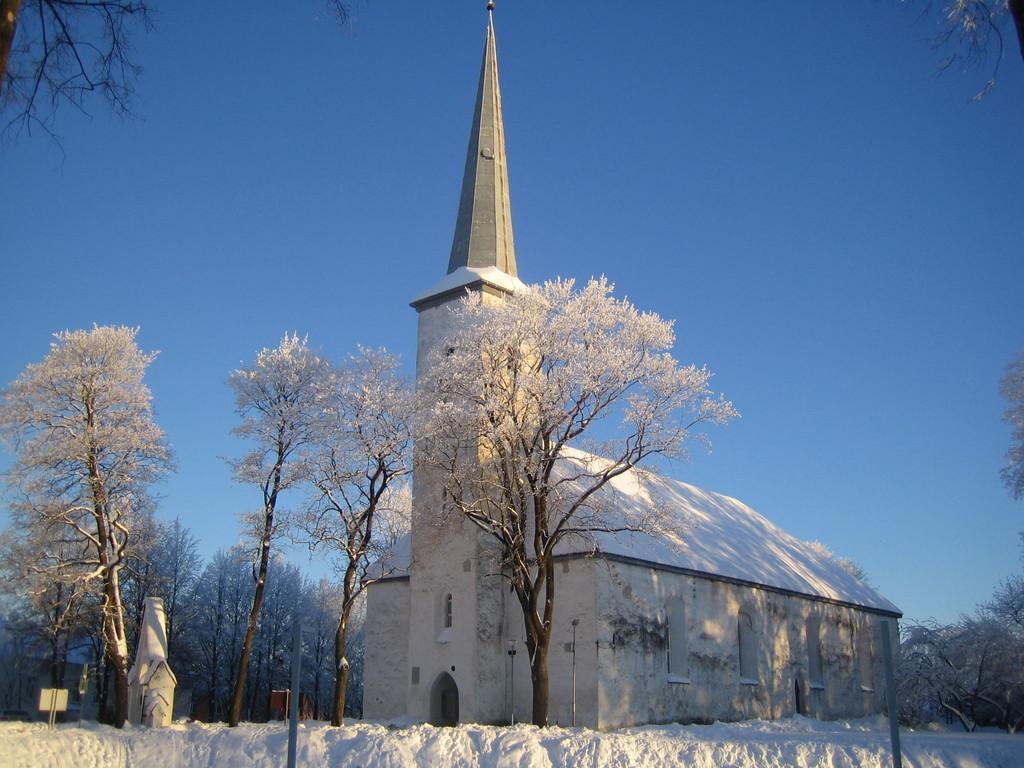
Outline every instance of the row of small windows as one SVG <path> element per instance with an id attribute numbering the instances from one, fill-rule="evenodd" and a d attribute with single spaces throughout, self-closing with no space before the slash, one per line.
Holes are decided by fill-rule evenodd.
<path id="1" fill-rule="evenodd" d="M 666 660 L 669 682 L 689 682 L 688 652 L 687 643 L 688 634 L 685 617 L 685 608 L 682 602 L 675 602 L 668 608 L 666 640 Z M 736 616 L 736 643 L 740 682 L 744 684 L 753 685 L 758 683 L 758 641 L 751 612 L 742 609 Z M 821 618 L 811 616 L 805 623 L 808 681 L 812 689 L 820 689 L 824 687 L 821 634 Z M 871 628 L 863 627 L 856 633 L 855 650 L 858 678 L 863 691 L 874 691 L 874 679 Z"/>
<path id="2" fill-rule="evenodd" d="M 681 601 L 676 601 L 669 607 L 667 619 L 666 647 L 666 663 L 670 682 L 689 682 L 689 657 L 685 608 Z M 736 628 L 736 642 L 740 682 L 749 685 L 758 684 L 758 644 L 752 616 L 748 611 L 742 610 L 737 613 Z M 809 617 L 805 625 L 809 683 L 812 688 L 824 688 L 824 681 L 821 645 L 821 620 L 817 617 Z M 870 628 L 862 627 L 856 634 L 856 657 L 861 688 L 865 691 L 873 691 L 872 641 Z M 440 641 L 446 642 L 454 620 L 454 601 L 452 592 L 442 596 L 439 606 L 437 623 Z"/>

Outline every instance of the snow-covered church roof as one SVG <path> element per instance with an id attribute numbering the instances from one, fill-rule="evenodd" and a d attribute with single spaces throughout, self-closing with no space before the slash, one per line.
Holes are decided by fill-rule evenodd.
<path id="1" fill-rule="evenodd" d="M 564 539 L 557 551 L 557 555 L 591 554 L 714 578 L 723 579 L 899 615 L 900 609 L 851 573 L 820 544 L 797 539 L 741 501 L 645 470 L 631 470 L 613 478 L 605 485 L 580 515 L 603 521 L 608 528 L 642 527 L 652 533 L 627 531 L 582 533 Z M 598 471 L 608 461 L 571 448 L 565 452 L 565 464 L 557 471 L 564 479 L 584 468 L 588 472 Z M 383 563 L 389 576 L 407 575 L 411 556 L 408 533 Z"/>
<path id="2" fill-rule="evenodd" d="M 899 615 L 899 608 L 849 572 L 820 545 L 794 537 L 739 500 L 647 471 L 630 470 L 610 480 L 601 490 L 593 506 L 611 525 L 641 522 L 654 533 L 599 532 L 567 539 L 558 554 L 593 552 L 703 575 L 728 579 Z M 604 460 L 576 450 L 567 451 L 566 460 L 578 466 L 589 463 L 591 472 Z"/>

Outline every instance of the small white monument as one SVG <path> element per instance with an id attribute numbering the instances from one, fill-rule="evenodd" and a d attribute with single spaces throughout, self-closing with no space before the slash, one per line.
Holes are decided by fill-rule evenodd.
<path id="1" fill-rule="evenodd" d="M 129 694 L 128 720 L 133 724 L 161 727 L 171 724 L 172 717 L 176 679 L 167 662 L 167 642 L 164 607 L 162 598 L 146 597 L 136 657 L 128 676 Z"/>

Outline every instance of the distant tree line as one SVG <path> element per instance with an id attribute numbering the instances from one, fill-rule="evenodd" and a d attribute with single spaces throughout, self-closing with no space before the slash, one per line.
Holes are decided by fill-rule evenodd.
<path id="1" fill-rule="evenodd" d="M 145 596 L 161 597 L 165 604 L 170 664 L 178 679 L 179 691 L 190 690 L 194 715 L 210 721 L 226 720 L 253 589 L 251 558 L 241 547 L 218 551 L 205 562 L 198 554 L 198 542 L 187 527 L 176 521 L 152 524 L 146 546 L 132 555 L 123 583 L 129 658 L 134 655 Z M 101 596 L 87 588 L 56 583 L 41 585 L 28 573 L 19 573 L 14 561 L 7 559 L 0 620 L 0 708 L 32 709 L 37 680 L 54 687 L 75 689 L 78 679 L 68 672 L 69 660 L 88 661 L 93 668 L 89 692 L 104 720 L 113 721 L 112 666 L 105 662 Z M 333 716 L 334 642 L 343 591 L 330 579 L 311 580 L 296 566 L 276 558 L 254 639 L 243 703 L 243 719 L 261 721 L 270 717 L 270 691 L 290 688 L 291 631 L 296 618 L 303 624 L 302 692 L 310 698 L 315 719 L 329 719 Z M 361 713 L 363 674 L 363 603 L 358 604 L 349 628 L 345 655 L 350 665 L 345 715 L 358 717 Z"/>

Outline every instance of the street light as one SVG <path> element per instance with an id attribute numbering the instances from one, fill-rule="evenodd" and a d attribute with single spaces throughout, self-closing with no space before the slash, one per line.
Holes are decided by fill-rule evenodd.
<path id="1" fill-rule="evenodd" d="M 511 715 L 511 724 L 515 725 L 515 681 L 514 664 L 516 653 L 515 645 L 516 641 L 511 639 L 507 641 L 508 654 L 511 661 L 511 701 L 510 705 Z"/>
<path id="2" fill-rule="evenodd" d="M 571 623 L 572 627 L 572 641 L 571 645 L 572 659 L 572 673 L 571 724 L 572 728 L 576 726 L 576 630 L 579 623 L 579 618 L 574 618 Z"/>

